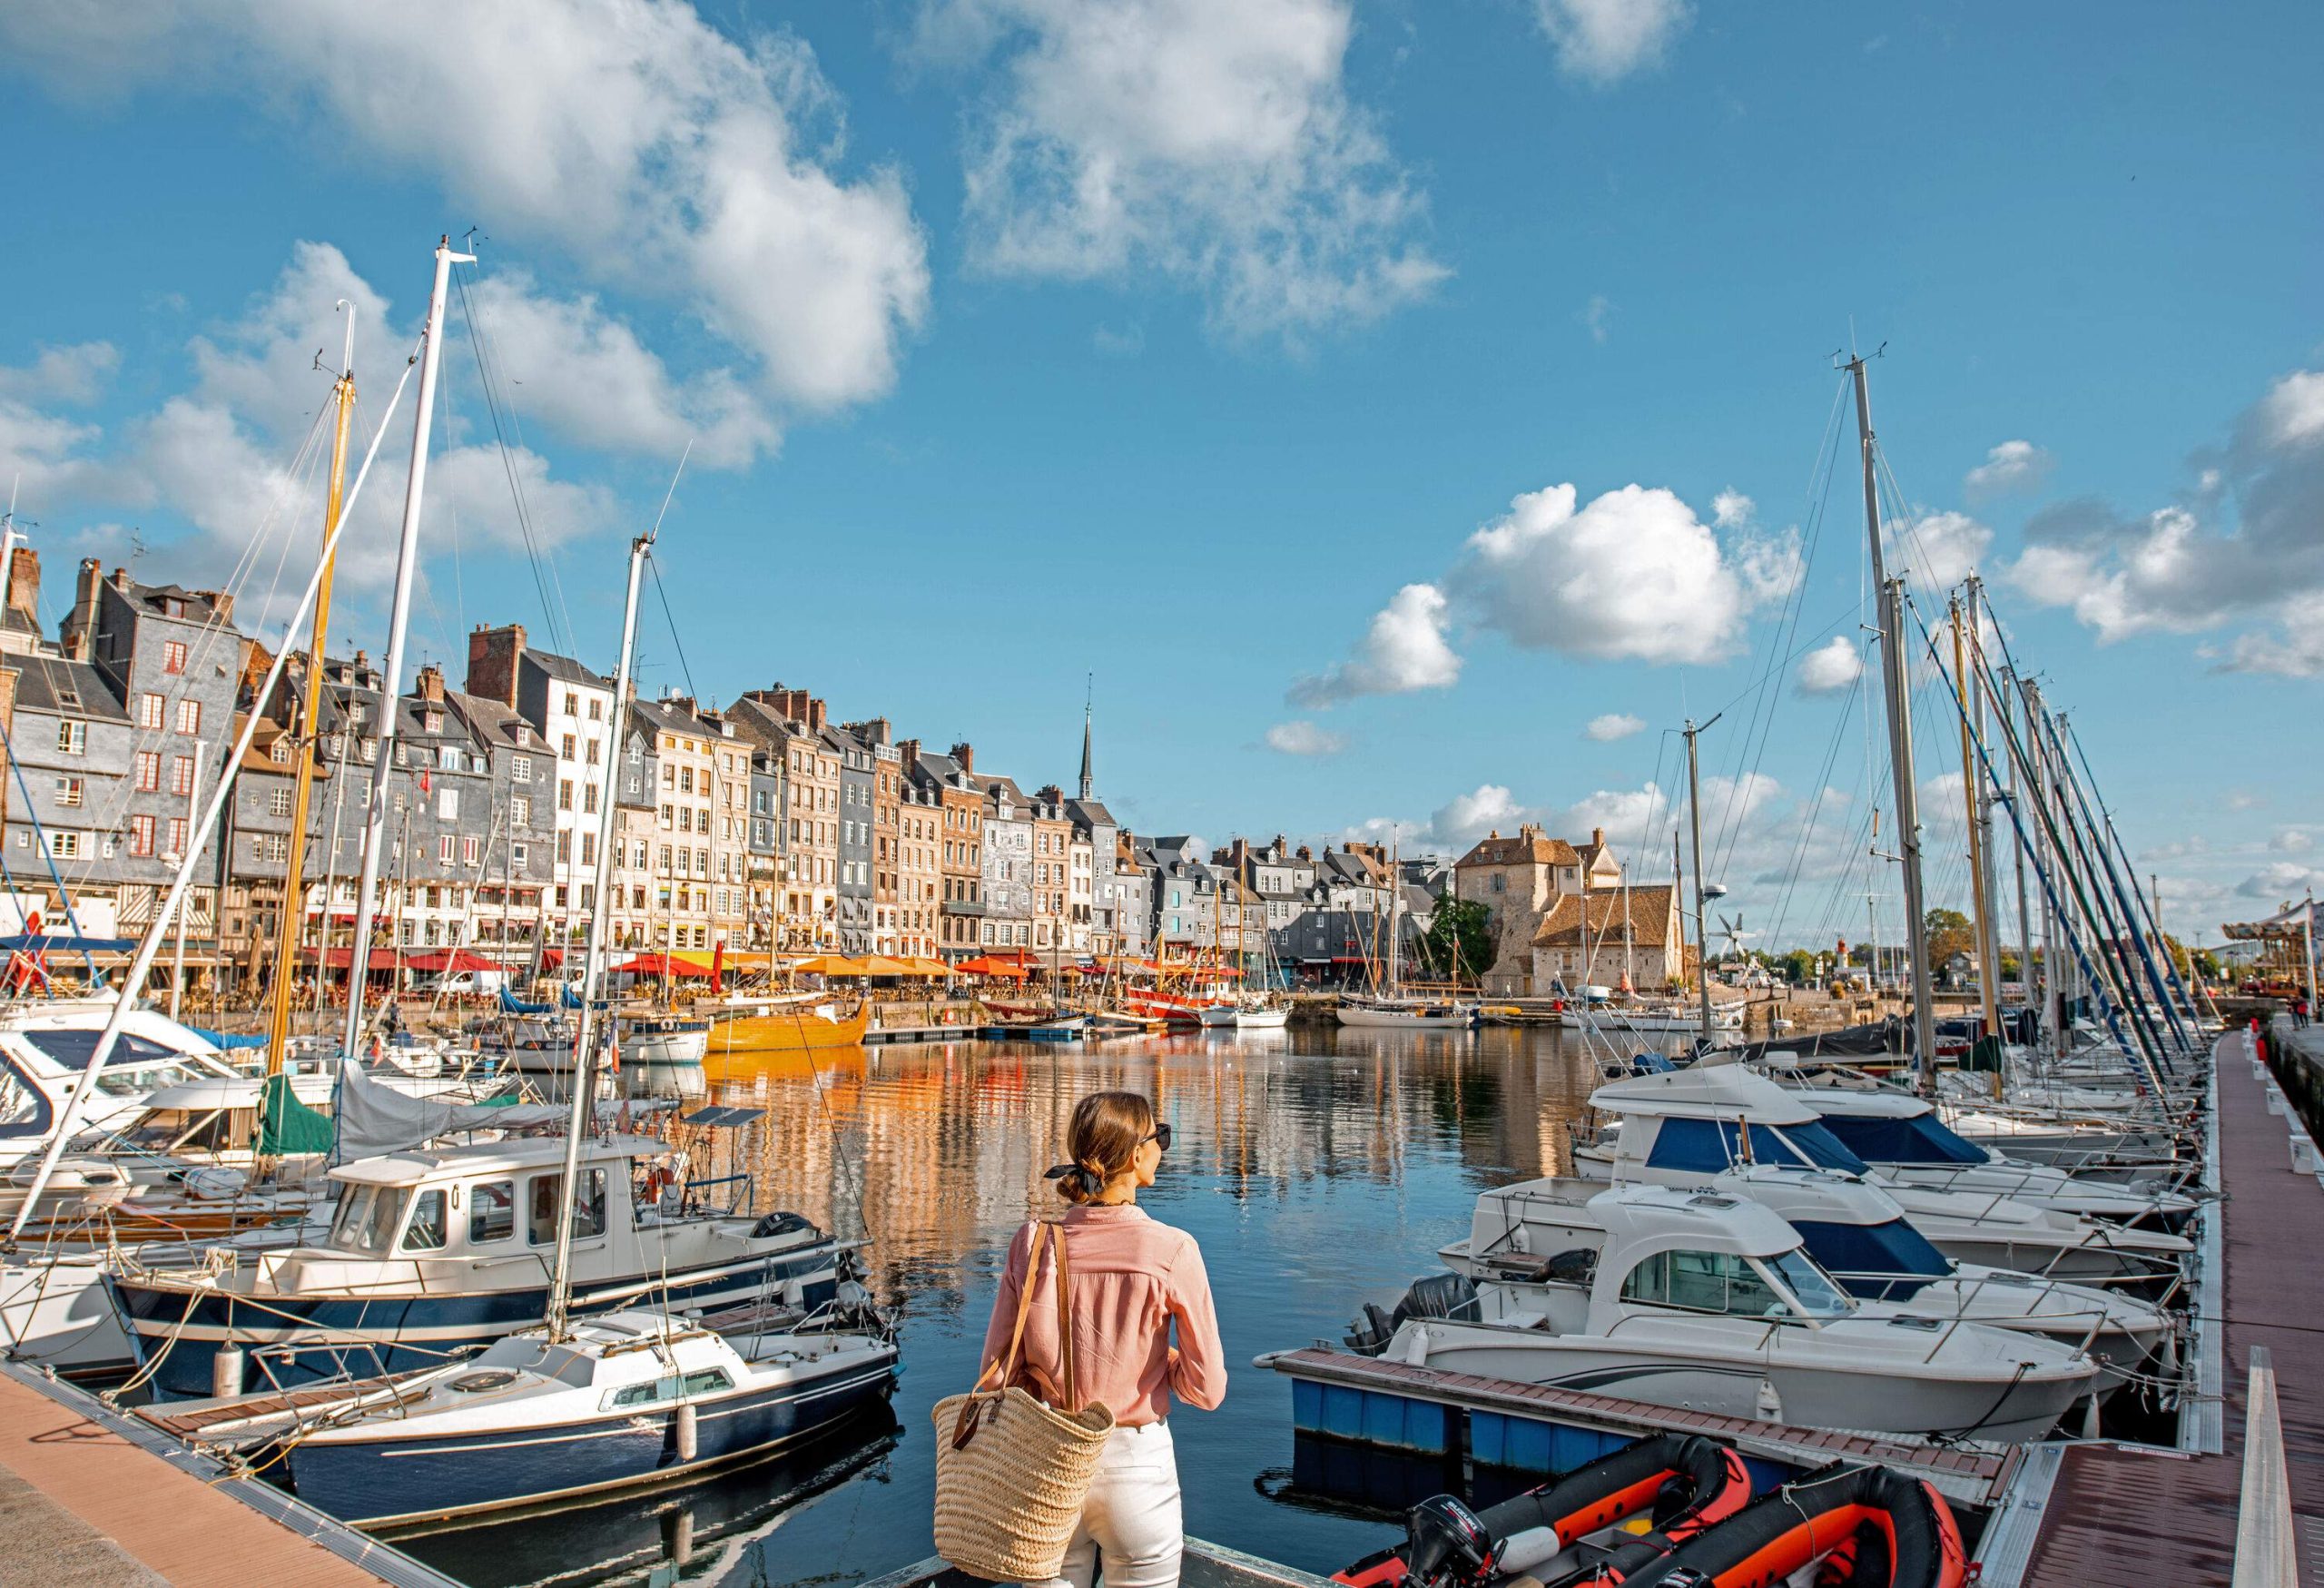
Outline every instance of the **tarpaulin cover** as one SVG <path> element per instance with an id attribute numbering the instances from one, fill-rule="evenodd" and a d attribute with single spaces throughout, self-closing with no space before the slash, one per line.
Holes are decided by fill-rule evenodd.
<path id="1" fill-rule="evenodd" d="M 565 1104 L 458 1103 L 411 1096 L 375 1080 L 356 1063 L 343 1062 L 338 1092 L 337 1110 L 340 1161 L 406 1149 L 456 1131 L 482 1129 L 512 1129 L 560 1123 L 569 1116 Z"/>
<path id="2" fill-rule="evenodd" d="M 221 1050 L 261 1048 L 267 1047 L 270 1039 L 265 1033 L 222 1033 L 202 1028 L 190 1026 L 186 1029 Z"/>
<path id="3" fill-rule="evenodd" d="M 267 1076 L 261 1091 L 257 1150 L 261 1156 L 278 1157 L 327 1152 L 332 1146 L 333 1129 L 331 1119 L 303 1103 L 294 1095 L 288 1074 Z"/>

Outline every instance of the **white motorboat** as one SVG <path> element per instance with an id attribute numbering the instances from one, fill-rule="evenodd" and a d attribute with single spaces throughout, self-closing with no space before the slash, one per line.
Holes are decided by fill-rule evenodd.
<path id="1" fill-rule="evenodd" d="M 885 1396 L 892 1386 L 898 1351 L 884 1326 L 861 1307 L 861 1315 L 725 1336 L 663 1311 L 627 1310 L 578 1321 L 561 1341 L 532 1328 L 499 1339 L 478 1356 L 285 1410 L 278 1395 L 165 1405 L 151 1417 L 163 1427 L 196 1426 L 205 1446 L 237 1448 L 305 1503 L 345 1521 L 378 1525 L 459 1515 L 686 1478 L 797 1444 Z"/>
<path id="2" fill-rule="evenodd" d="M 2034 1334 L 2087 1351 L 2102 1369 L 2097 1390 L 2111 1393 L 2171 1335 L 2170 1319 L 2158 1307 L 2117 1293 L 1949 1261 L 1911 1226 L 1898 1205 L 1876 1187 L 1844 1176 L 1756 1165 L 1733 1169 L 1711 1181 L 1713 1189 L 1765 1206 L 1792 1227 L 1807 1255 L 1856 1299 L 1865 1316 L 1898 1316 L 1973 1323 Z M 1480 1283 L 1537 1284 L 1594 1265 L 1603 1243 L 1603 1228 L 1586 1203 L 1603 1189 L 1594 1180 L 1549 1179 L 1494 1189 L 1478 1197 L 1469 1238 L 1439 1249 L 1448 1267 Z"/>
<path id="3" fill-rule="evenodd" d="M 1577 1145 L 1572 1155 L 1578 1173 L 1623 1183 L 1700 1187 L 1737 1165 L 1761 1162 L 1846 1174 L 1876 1183 L 1900 1204 L 1916 1229 L 1952 1260 L 2062 1279 L 2169 1286 L 2192 1246 L 2172 1233 L 2100 1222 L 1984 1191 L 1952 1191 L 1896 1182 L 1877 1173 L 1831 1134 L 1807 1100 L 1741 1065 L 1720 1064 L 1628 1078 L 1602 1086 L 1590 1099 L 1592 1108 L 1616 1119 L 1596 1142 Z"/>
<path id="4" fill-rule="evenodd" d="M 1205 1007 L 1200 1012 L 1199 1022 L 1203 1029 L 1249 1030 L 1284 1030 L 1287 1025 L 1290 1011 L 1287 1006 L 1262 1001 Z"/>
<path id="5" fill-rule="evenodd" d="M 1871 1315 L 1805 1253 L 1799 1235 L 1769 1209 L 1735 1197 L 1657 1186 L 1628 1186 L 1600 1193 L 1583 1205 L 1604 1234 L 1594 1265 L 1521 1287 L 1425 1280 L 1393 1315 L 1372 1316 L 1351 1343 L 1375 1346 L 1384 1361 L 1597 1393 L 1689 1410 L 1806 1426 L 2012 1443 L 2044 1438 L 2071 1407 L 2093 1394 L 2099 1368 L 2087 1355 L 2038 1336 L 1923 1317 Z"/>
<path id="6" fill-rule="evenodd" d="M 1790 1089 L 1817 1110 L 1828 1132 L 1891 1182 L 1935 1189 L 1991 1193 L 2092 1218 L 2176 1230 L 2192 1215 L 2197 1203 L 2162 1181 L 2125 1184 L 2083 1179 L 2055 1165 L 2014 1160 L 1989 1148 L 1969 1141 L 1949 1128 L 1927 1100 L 1894 1089 L 1862 1090 L 1805 1087 Z"/>
<path id="7" fill-rule="evenodd" d="M 1701 1036 L 1706 1034 L 1699 1008 L 1691 1004 L 1617 1001 L 1571 1003 L 1559 1013 L 1562 1029 L 1613 1035 L 1631 1034 Z M 1713 1006 L 1709 1034 L 1713 1040 L 1736 1035 L 1743 1030 L 1746 1003 L 1733 1002 Z"/>

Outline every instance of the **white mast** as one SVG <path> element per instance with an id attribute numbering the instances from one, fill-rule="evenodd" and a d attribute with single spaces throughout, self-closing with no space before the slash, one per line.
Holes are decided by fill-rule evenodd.
<path id="1" fill-rule="evenodd" d="M 616 802 L 610 774 L 606 796 L 600 804 L 594 889 L 584 960 L 576 1055 L 551 1290 L 546 1317 L 551 1340 L 566 1338 L 572 1287 L 571 1251 L 581 1145 L 593 1100 L 592 1064 L 596 1037 L 596 995 L 608 912 Z M 624 621 L 613 707 L 614 766 L 618 766 L 618 747 L 625 729 L 632 686 L 635 628 L 644 566 L 658 532 L 659 516 L 654 527 L 633 541 L 629 557 Z"/>
<path id="2" fill-rule="evenodd" d="M 1387 954 L 1389 997 L 1396 997 L 1400 986 L 1401 973 L 1400 952 L 1401 944 L 1400 824 L 1393 833 L 1389 884 L 1390 900 Z"/>
<path id="3" fill-rule="evenodd" d="M 420 363 L 420 382 L 390 618 L 390 628 L 373 758 L 352 945 L 343 1052 L 350 1056 L 358 1052 L 369 960 L 369 938 L 389 796 L 398 717 L 397 693 L 403 661 L 416 568 L 418 542 L 450 266 L 455 262 L 473 262 L 474 256 L 452 252 L 446 236 L 438 242 Z"/>

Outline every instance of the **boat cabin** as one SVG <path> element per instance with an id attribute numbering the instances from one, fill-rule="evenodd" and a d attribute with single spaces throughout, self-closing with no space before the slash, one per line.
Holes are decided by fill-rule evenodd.
<path id="1" fill-rule="evenodd" d="M 343 1187 L 332 1225 L 319 1249 L 350 1258 L 485 1258 L 554 1252 L 566 1143 L 562 1137 L 539 1137 L 455 1148 L 438 1151 L 411 1150 L 388 1154 L 336 1167 L 329 1176 Z M 632 1165 L 668 1150 L 664 1143 L 648 1138 L 617 1137 L 585 1142 L 572 1224 L 576 1241 L 630 1233 L 639 1223 L 632 1199 Z"/>
<path id="2" fill-rule="evenodd" d="M 1960 1136 L 1947 1126 L 1926 1100 L 1891 1091 L 1845 1091 L 1818 1090 L 1802 1100 L 1814 1107 L 1826 1131 L 1866 1162 L 1948 1168 L 1981 1166 L 1991 1162 L 1996 1155 Z"/>
<path id="3" fill-rule="evenodd" d="M 107 1139 L 118 1139 L 141 1153 L 216 1161 L 245 1161 L 251 1157 L 265 1082 L 261 1077 L 214 1077 L 190 1080 L 162 1087 L 144 1099 L 142 1107 L 124 1122 L 106 1128 L 90 1146 L 102 1149 Z M 306 1107 L 328 1113 L 332 1098 L 330 1077 L 300 1075 L 290 1078 L 293 1096 Z"/>
<path id="4" fill-rule="evenodd" d="M 1871 1167 L 1826 1128 L 1817 1109 L 1768 1079 L 1738 1066 L 1719 1065 L 1627 1078 L 1601 1087 L 1590 1098 L 1592 1109 L 1619 1118 L 1614 1159 L 1617 1179 L 1647 1178 L 1687 1183 L 1721 1174 L 1734 1166 L 1765 1163 L 1787 1169 L 1867 1177 Z"/>

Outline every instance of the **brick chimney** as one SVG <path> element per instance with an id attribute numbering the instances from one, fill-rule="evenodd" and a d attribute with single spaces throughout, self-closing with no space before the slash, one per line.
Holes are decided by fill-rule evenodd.
<path id="1" fill-rule="evenodd" d="M 431 663 L 419 669 L 416 678 L 416 690 L 422 699 L 431 705 L 441 705 L 444 702 L 446 694 L 443 676 L 440 668 Z"/>
<path id="2" fill-rule="evenodd" d="M 37 552 L 33 547 L 21 546 L 13 550 L 7 573 L 7 607 L 26 616 L 36 629 L 38 625 L 38 602 L 41 575 Z"/>
<path id="3" fill-rule="evenodd" d="M 1591 834 L 1591 844 L 1595 847 L 1602 847 L 1605 843 L 1605 830 L 1601 827 L 1593 827 Z"/>
<path id="4" fill-rule="evenodd" d="M 900 758 L 907 769 L 915 768 L 921 752 L 921 743 L 917 737 L 901 741 L 898 746 Z"/>
<path id="5" fill-rule="evenodd" d="M 515 708 L 517 703 L 517 678 L 527 645 L 527 632 L 522 625 L 509 625 L 497 629 L 479 625 L 470 634 L 465 693 Z"/>
<path id="6" fill-rule="evenodd" d="M 963 772 L 974 774 L 974 753 L 972 744 L 961 742 L 951 745 L 949 754 L 959 764 Z"/>

